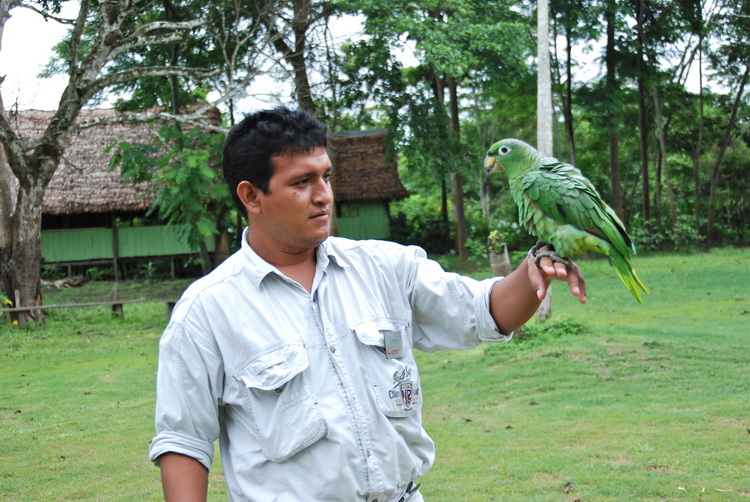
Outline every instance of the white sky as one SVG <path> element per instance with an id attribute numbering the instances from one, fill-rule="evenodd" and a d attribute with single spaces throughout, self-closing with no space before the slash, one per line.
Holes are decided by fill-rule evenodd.
<path id="1" fill-rule="evenodd" d="M 47 79 L 40 79 L 36 77 L 52 56 L 52 48 L 64 35 L 67 28 L 54 21 L 46 21 L 38 14 L 27 9 L 16 8 L 11 11 L 12 15 L 5 26 L 0 54 L 0 76 L 5 75 L 5 80 L 2 85 L 3 102 L 6 108 L 16 106 L 20 109 L 28 109 L 55 110 L 66 83 L 66 77 L 62 75 Z M 272 99 L 267 89 L 279 90 L 279 83 L 261 81 L 256 85 L 258 98 L 240 104 L 239 109 L 268 105 Z M 359 30 L 359 20 L 346 19 L 333 23 L 332 30 L 338 38 L 345 38 L 350 34 Z M 597 65 L 589 65 L 577 71 L 576 80 L 583 81 L 590 79 L 600 70 Z M 77 11 L 77 2 L 63 2 L 62 17 L 73 17 Z M 413 56 L 407 53 L 400 55 L 406 64 L 413 64 Z M 583 60 L 599 56 L 595 52 L 587 55 L 580 54 Z"/>
<path id="2" fill-rule="evenodd" d="M 64 75 L 49 79 L 38 79 L 37 75 L 48 62 L 52 54 L 52 47 L 61 40 L 67 28 L 54 21 L 46 21 L 38 14 L 27 9 L 16 8 L 11 11 L 11 17 L 5 25 L 0 53 L 0 76 L 6 76 L 2 85 L 3 103 L 7 109 L 15 105 L 22 109 L 31 109 L 52 110 L 56 109 L 61 95 L 65 87 L 66 79 Z M 64 9 L 63 14 L 67 13 L 70 9 Z"/>

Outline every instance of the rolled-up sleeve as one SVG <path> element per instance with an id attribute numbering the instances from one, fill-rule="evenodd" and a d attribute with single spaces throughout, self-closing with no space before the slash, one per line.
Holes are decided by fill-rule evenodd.
<path id="1" fill-rule="evenodd" d="M 413 313 L 415 337 L 415 346 L 424 351 L 433 351 L 447 349 L 468 349 L 484 342 L 500 343 L 509 341 L 513 335 L 500 333 L 495 322 L 490 313 L 489 302 L 490 292 L 494 283 L 502 278 L 491 278 L 480 281 L 443 270 L 437 262 L 427 259 L 421 249 L 416 248 L 415 259 L 407 268 L 407 287 L 411 294 L 411 305 Z"/>
<path id="2" fill-rule="evenodd" d="M 156 435 L 150 444 L 149 457 L 158 465 L 159 456 L 169 452 L 182 454 L 194 458 L 210 469 L 213 460 L 214 444 L 220 433 L 218 411 L 222 388 L 223 368 L 217 349 L 209 343 L 197 336 L 191 336 L 183 324 L 172 322 L 167 327 L 160 342 L 155 421 Z"/>

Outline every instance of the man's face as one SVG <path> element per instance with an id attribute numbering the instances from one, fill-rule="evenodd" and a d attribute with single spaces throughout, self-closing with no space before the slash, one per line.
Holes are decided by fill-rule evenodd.
<path id="1" fill-rule="evenodd" d="M 290 252 L 297 252 L 316 247 L 329 236 L 331 213 L 333 209 L 333 195 L 330 183 L 332 171 L 331 162 L 324 147 L 318 147 L 309 153 L 293 153 L 271 157 L 275 168 L 269 183 L 269 194 L 259 194 L 262 219 L 267 234 L 277 245 Z"/>

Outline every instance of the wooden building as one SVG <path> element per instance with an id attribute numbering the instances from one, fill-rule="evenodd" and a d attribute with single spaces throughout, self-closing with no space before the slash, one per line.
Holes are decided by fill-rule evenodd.
<path id="1" fill-rule="evenodd" d="M 329 134 L 329 153 L 334 169 L 332 183 L 336 204 L 336 219 L 332 230 L 334 234 L 356 239 L 372 238 L 385 239 L 390 238 L 390 201 L 404 199 L 408 194 L 399 177 L 396 163 L 388 160 L 387 150 L 384 141 L 386 129 L 368 131 L 338 132 Z"/>
<path id="2" fill-rule="evenodd" d="M 177 229 L 146 218 L 146 214 L 154 200 L 147 183 L 132 184 L 124 182 L 118 171 L 109 169 L 110 154 L 104 152 L 114 142 L 147 143 L 151 137 L 148 128 L 144 123 L 118 123 L 87 128 L 73 136 L 62 160 L 45 191 L 42 212 L 42 260 L 45 265 L 68 266 L 90 265 L 111 263 L 116 271 L 130 263 L 162 259 L 171 260 L 173 273 L 175 260 L 196 256 L 197 252 L 176 238 Z M 42 133 L 54 112 L 30 110 L 20 112 L 11 119 L 21 133 L 31 137 Z M 111 109 L 82 110 L 79 121 L 97 120 L 113 116 L 118 112 Z M 212 243 L 206 243 L 212 251 Z"/>
<path id="3" fill-rule="evenodd" d="M 133 184 L 124 182 L 118 172 L 108 169 L 110 155 L 104 152 L 114 141 L 148 143 L 150 134 L 147 125 L 140 123 L 120 123 L 88 128 L 73 136 L 64 158 L 51 180 L 44 197 L 42 231 L 42 256 L 44 264 L 68 266 L 113 263 L 116 271 L 122 263 L 160 259 L 174 260 L 197 255 L 197 251 L 176 239 L 176 229 L 145 218 L 154 198 L 147 183 Z M 395 163 L 387 161 L 387 153 L 383 141 L 386 130 L 330 134 L 329 151 L 334 167 L 332 183 L 336 200 L 336 216 L 333 229 L 334 234 L 352 238 L 388 238 L 390 234 L 389 202 L 409 195 L 399 179 Z M 18 130 L 26 136 L 40 135 L 53 115 L 51 111 L 21 111 L 12 118 Z M 97 120 L 118 113 L 111 109 L 84 110 L 79 120 Z M 210 253 L 214 250 L 214 242 L 206 242 Z"/>

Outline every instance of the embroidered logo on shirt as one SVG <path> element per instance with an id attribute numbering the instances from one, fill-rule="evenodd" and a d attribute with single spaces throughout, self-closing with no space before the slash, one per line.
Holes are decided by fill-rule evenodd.
<path id="1" fill-rule="evenodd" d="M 401 371 L 394 372 L 393 377 L 394 386 L 389 392 L 389 397 L 398 408 L 405 412 L 410 412 L 419 402 L 419 388 L 414 386 L 411 376 L 411 368 L 405 368 Z"/>

